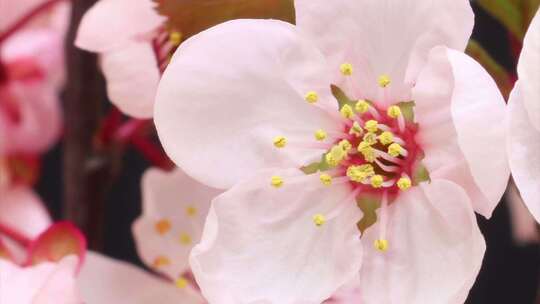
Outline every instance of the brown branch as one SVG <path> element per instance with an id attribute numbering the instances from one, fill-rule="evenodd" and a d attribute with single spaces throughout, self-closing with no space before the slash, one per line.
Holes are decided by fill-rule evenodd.
<path id="1" fill-rule="evenodd" d="M 113 175 L 113 160 L 107 151 L 99 151 L 94 142 L 94 137 L 99 127 L 102 105 L 105 97 L 103 80 L 97 67 L 97 59 L 95 55 L 76 48 L 73 43 L 75 38 L 77 28 L 84 13 L 96 0 L 73 0 L 72 18 L 66 44 L 68 79 L 65 97 L 65 120 L 64 163 L 64 201 L 63 210 L 65 218 L 74 222 L 83 232 L 86 236 L 91 249 L 100 250 L 103 244 L 103 232 L 105 197 Z"/>

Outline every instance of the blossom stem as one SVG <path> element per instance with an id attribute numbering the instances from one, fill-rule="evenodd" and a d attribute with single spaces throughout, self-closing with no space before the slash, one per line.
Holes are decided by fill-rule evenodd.
<path id="1" fill-rule="evenodd" d="M 3 235 L 16 242 L 20 245 L 24 247 L 28 247 L 30 244 L 32 240 L 18 231 L 9 226 L 5 224 L 0 222 L 0 234 Z"/>
<path id="2" fill-rule="evenodd" d="M 52 8 L 53 6 L 62 1 L 67 1 L 65 0 L 49 0 L 44 2 L 36 7 L 9 28 L 3 33 L 0 34 L 0 44 L 6 40 L 13 34 L 30 22 L 33 18 L 46 11 Z"/>

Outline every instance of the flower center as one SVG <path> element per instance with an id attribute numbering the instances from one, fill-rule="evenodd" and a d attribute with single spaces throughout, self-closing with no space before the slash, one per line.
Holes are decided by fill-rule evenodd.
<path id="1" fill-rule="evenodd" d="M 414 101 L 398 101 L 394 103 L 383 102 L 391 105 L 383 107 L 376 101 L 350 99 L 341 88 L 331 85 L 332 91 L 339 104 L 339 114 L 318 105 L 319 97 L 316 91 L 310 91 L 305 94 L 306 102 L 320 107 L 334 117 L 338 118 L 342 132 L 331 134 L 322 129 L 314 130 L 314 139 L 320 144 L 311 146 L 315 148 L 322 148 L 326 150 L 320 162 L 316 162 L 302 168 L 306 174 L 319 174 L 320 183 L 325 186 L 346 183 L 350 185 L 353 197 L 363 214 L 363 218 L 357 223 L 361 234 L 378 220 L 380 224 L 380 238 L 375 241 L 374 246 L 378 251 L 386 251 L 390 245 L 386 238 L 387 206 L 395 201 L 399 194 L 422 182 L 429 180 L 429 174 L 421 162 L 425 155 L 415 138 L 420 126 L 414 122 Z M 378 84 L 383 93 L 391 85 L 391 79 L 385 75 L 378 77 Z M 315 214 L 312 219 L 316 227 L 321 227 L 331 218 L 322 214 Z M 353 71 L 352 64 L 345 63 L 340 66 L 341 73 L 349 81 Z M 285 136 L 276 136 L 273 144 L 277 148 L 284 148 L 290 144 Z M 270 184 L 279 189 L 286 182 L 280 176 L 273 176 Z M 377 215 L 376 210 L 381 208 Z"/>

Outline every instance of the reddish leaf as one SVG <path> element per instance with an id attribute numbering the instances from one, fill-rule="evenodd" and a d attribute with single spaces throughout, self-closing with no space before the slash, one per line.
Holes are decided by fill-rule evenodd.
<path id="1" fill-rule="evenodd" d="M 229 20 L 245 18 L 258 19 L 277 19 L 289 22 L 294 23 L 295 17 L 293 0 L 154 0 L 157 4 L 157 9 L 160 14 L 168 18 L 168 29 L 182 32 L 182 38 L 185 39 L 213 26 Z"/>
<path id="2" fill-rule="evenodd" d="M 58 222 L 50 227 L 33 241 L 28 248 L 28 257 L 25 265 L 31 265 L 38 264 L 45 261 L 49 261 L 56 262 L 60 260 L 65 256 L 74 254 L 79 257 L 79 265 L 82 265 L 86 251 L 86 239 L 79 229 L 69 222 Z"/>

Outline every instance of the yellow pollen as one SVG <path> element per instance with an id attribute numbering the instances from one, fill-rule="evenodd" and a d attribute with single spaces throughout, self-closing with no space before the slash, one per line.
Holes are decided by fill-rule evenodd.
<path id="1" fill-rule="evenodd" d="M 370 132 L 374 133 L 378 131 L 378 121 L 374 120 L 370 120 L 366 122 L 365 123 L 364 128 L 369 132 Z"/>
<path id="2" fill-rule="evenodd" d="M 190 206 L 186 207 L 186 211 L 185 209 L 187 215 L 191 217 L 191 216 L 195 216 L 197 213 L 197 208 L 192 206 Z"/>
<path id="3" fill-rule="evenodd" d="M 398 180 L 397 185 L 398 186 L 400 190 L 405 191 L 409 189 L 411 187 L 412 183 L 410 179 L 406 177 L 403 177 Z"/>
<path id="4" fill-rule="evenodd" d="M 328 186 L 332 184 L 332 176 L 328 175 L 330 174 L 324 174 L 324 173 L 320 175 L 320 180 L 324 186 L 325 185 Z"/>
<path id="5" fill-rule="evenodd" d="M 369 104 L 366 100 L 358 100 L 358 101 L 355 105 L 355 109 L 358 113 L 362 114 L 366 113 L 369 109 L 370 105 Z"/>
<path id="6" fill-rule="evenodd" d="M 347 153 L 345 152 L 341 146 L 337 145 L 336 145 L 331 148 L 331 149 L 325 156 L 326 161 L 329 165 L 334 167 L 338 165 L 345 157 Z"/>
<path id="7" fill-rule="evenodd" d="M 375 174 L 373 166 L 372 166 L 368 164 L 358 166 L 354 165 L 347 168 L 347 172 L 346 173 L 350 180 L 356 182 L 361 182 L 367 178 L 372 176 Z"/>
<path id="8" fill-rule="evenodd" d="M 192 243 L 192 239 L 188 234 L 184 233 L 182 233 L 179 238 L 180 243 L 184 245 L 188 245 Z"/>
<path id="9" fill-rule="evenodd" d="M 171 222 L 167 219 L 163 219 L 158 221 L 155 223 L 155 230 L 159 233 L 157 234 L 163 235 L 170 231 L 171 227 Z"/>
<path id="10" fill-rule="evenodd" d="M 182 33 L 177 31 L 175 31 L 170 33 L 169 38 L 170 43 L 176 46 L 180 45 L 183 37 Z"/>
<path id="11" fill-rule="evenodd" d="M 395 143 L 392 143 L 392 144 L 388 146 L 388 154 L 389 154 L 393 157 L 397 157 L 400 155 L 403 148 L 399 144 Z"/>
<path id="12" fill-rule="evenodd" d="M 394 137 L 393 133 L 389 131 L 385 131 L 379 135 L 379 140 L 383 145 L 387 145 L 393 143 L 394 139 Z"/>
<path id="13" fill-rule="evenodd" d="M 347 119 L 351 119 L 352 118 L 354 114 L 353 110 L 351 106 L 347 104 L 345 104 L 340 110 L 341 115 L 345 118 Z"/>
<path id="14" fill-rule="evenodd" d="M 363 134 L 363 130 L 359 123 L 355 121 L 351 127 L 349 131 L 349 134 L 353 135 L 357 137 L 361 136 Z"/>
<path id="15" fill-rule="evenodd" d="M 386 252 L 388 249 L 389 245 L 387 240 L 385 239 L 378 239 L 374 241 L 374 245 L 375 249 L 382 252 Z"/>
<path id="16" fill-rule="evenodd" d="M 313 216 L 313 221 L 316 226 L 319 227 L 325 224 L 326 220 L 325 216 L 321 214 L 317 214 Z"/>
<path id="17" fill-rule="evenodd" d="M 272 176 L 271 179 L 271 185 L 277 188 L 281 187 L 284 183 L 282 177 L 278 176 Z"/>
<path id="18" fill-rule="evenodd" d="M 287 143 L 287 139 L 285 137 L 281 136 L 276 136 L 273 141 L 274 146 L 277 148 L 283 148 L 285 147 Z"/>
<path id="19" fill-rule="evenodd" d="M 380 75 L 378 79 L 378 83 L 380 87 L 385 88 L 389 85 L 390 85 L 391 81 L 388 75 Z"/>
<path id="20" fill-rule="evenodd" d="M 340 65 L 340 69 L 341 73 L 345 76 L 351 76 L 353 72 L 353 68 L 352 64 L 348 63 L 344 63 Z"/>
<path id="21" fill-rule="evenodd" d="M 371 177 L 371 184 L 373 188 L 378 188 L 382 187 L 382 185 L 384 181 L 383 177 L 380 175 L 375 175 Z"/>
<path id="22" fill-rule="evenodd" d="M 327 134 L 324 130 L 320 129 L 316 131 L 314 135 L 316 140 L 321 141 L 325 140 L 327 138 Z"/>
<path id="23" fill-rule="evenodd" d="M 170 265 L 170 259 L 164 256 L 159 256 L 155 258 L 153 262 L 153 266 L 156 268 L 160 268 L 161 267 Z"/>
<path id="24" fill-rule="evenodd" d="M 387 114 L 389 117 L 394 119 L 397 118 L 402 115 L 401 109 L 397 106 L 393 105 L 395 106 L 390 106 L 387 110 Z"/>
<path id="25" fill-rule="evenodd" d="M 369 132 L 365 134 L 363 138 L 363 142 L 367 143 L 366 144 L 371 146 L 377 143 L 377 135 L 374 133 Z"/>
<path id="26" fill-rule="evenodd" d="M 358 147 L 358 151 L 363 155 L 365 160 L 368 162 L 374 162 L 375 158 L 376 158 L 375 151 L 370 145 L 363 141 L 363 142 L 360 143 Z"/>
<path id="27" fill-rule="evenodd" d="M 183 277 L 179 277 L 175 282 L 175 284 L 178 288 L 183 289 L 187 287 L 189 283 L 187 279 Z"/>
<path id="28" fill-rule="evenodd" d="M 317 102 L 319 97 L 318 98 L 318 94 L 314 91 L 310 91 L 305 95 L 305 99 L 308 103 L 313 104 Z"/>
<path id="29" fill-rule="evenodd" d="M 341 147 L 344 152 L 348 152 L 352 147 L 352 145 L 348 140 L 344 139 L 342 140 L 337 144 Z"/>

